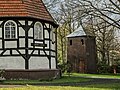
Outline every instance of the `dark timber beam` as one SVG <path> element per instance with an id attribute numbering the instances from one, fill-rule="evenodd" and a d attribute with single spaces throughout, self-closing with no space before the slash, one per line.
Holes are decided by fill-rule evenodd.
<path id="1" fill-rule="evenodd" d="M 49 65 L 49 69 L 51 69 L 51 50 L 50 52 L 51 48 L 51 41 L 49 40 Z M 49 38 L 50 40 L 51 36 L 51 29 L 49 24 L 50 31 L 49 29 L 48 33 L 49 31 Z"/>
<path id="2" fill-rule="evenodd" d="M 28 20 L 25 20 L 25 69 L 29 69 L 29 59 L 28 46 L 28 32 L 30 28 L 28 25 Z"/>
<path id="3" fill-rule="evenodd" d="M 57 27 L 55 30 L 55 50 L 56 56 L 55 54 L 56 63 L 56 67 L 58 70 L 58 66 L 57 63 L 58 65 L 57 56 Z"/>

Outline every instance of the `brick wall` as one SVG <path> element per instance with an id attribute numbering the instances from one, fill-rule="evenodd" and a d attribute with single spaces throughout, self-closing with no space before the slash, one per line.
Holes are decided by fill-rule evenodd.
<path id="1" fill-rule="evenodd" d="M 97 65 L 96 54 L 96 48 L 95 37 L 90 37 L 84 36 L 82 37 L 76 37 L 68 38 L 67 53 L 67 58 L 68 62 L 72 65 L 72 70 L 73 72 L 88 73 L 95 73 L 97 69 Z"/>
<path id="2" fill-rule="evenodd" d="M 80 67 L 81 69 L 80 65 L 80 61 L 85 61 L 85 56 L 86 58 L 85 52 L 86 54 L 86 48 L 85 44 L 86 42 L 85 37 L 79 38 L 81 37 L 75 37 L 74 38 L 70 38 L 68 39 L 68 43 L 67 47 L 68 45 L 67 50 L 67 59 L 72 65 L 73 70 L 71 71 L 76 72 L 83 72 L 83 74 L 85 70 L 81 70 Z M 72 45 L 70 45 L 70 40 L 72 40 Z M 83 40 L 83 43 L 80 41 Z"/>
<path id="3" fill-rule="evenodd" d="M 5 70 L 4 74 L 3 75 L 4 78 L 8 80 L 15 79 L 13 80 L 17 79 L 15 80 L 26 79 L 34 80 L 45 79 L 49 79 L 60 78 L 60 70 L 56 69 L 52 70 L 47 69 L 49 70 Z"/>

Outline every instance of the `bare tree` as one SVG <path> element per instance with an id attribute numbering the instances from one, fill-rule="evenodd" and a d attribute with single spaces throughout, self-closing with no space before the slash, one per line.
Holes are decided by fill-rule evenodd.
<path id="1" fill-rule="evenodd" d="M 81 24 L 86 28 L 87 26 L 88 31 L 95 35 L 97 40 L 97 44 L 98 50 L 102 55 L 102 59 L 104 62 L 104 63 L 108 62 L 109 64 L 109 52 L 112 47 L 115 46 L 115 42 L 113 41 L 116 41 L 115 35 L 116 29 L 120 30 L 120 1 L 118 0 L 73 0 L 75 1 L 68 0 L 71 1 L 71 6 L 74 7 L 75 13 L 78 13 L 74 16 L 76 21 L 76 22 L 80 22 L 80 24 Z"/>
<path id="2" fill-rule="evenodd" d="M 101 60 L 105 63 L 109 64 L 111 60 L 110 59 L 110 55 L 112 54 L 108 53 L 112 50 L 118 50 L 119 46 L 118 40 L 116 38 L 116 30 L 119 30 L 120 28 L 120 0 L 61 0 L 45 0 L 47 6 L 54 17 L 59 24 L 60 25 L 58 29 L 58 59 L 62 62 L 64 63 L 66 60 L 66 35 L 70 34 L 72 32 L 76 29 L 81 25 L 82 25 L 88 33 L 89 31 L 91 35 L 92 34 L 96 36 L 97 48 L 99 55 L 100 60 Z"/>
<path id="3" fill-rule="evenodd" d="M 101 19 L 103 19 L 106 23 L 107 21 L 108 25 L 111 25 L 119 29 L 120 29 L 120 18 L 119 20 L 120 16 L 120 4 L 119 0 L 78 0 L 81 4 L 81 1 L 85 2 L 87 7 L 88 5 L 90 9 L 86 12 L 88 14 L 93 16 L 98 17 Z"/>

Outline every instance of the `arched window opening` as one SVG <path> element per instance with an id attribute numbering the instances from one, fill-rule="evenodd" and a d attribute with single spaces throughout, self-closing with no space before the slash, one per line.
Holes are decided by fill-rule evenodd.
<path id="1" fill-rule="evenodd" d="M 4 25 L 4 33 L 5 39 L 13 39 L 17 38 L 17 26 L 15 22 L 11 20 L 7 21 Z"/>
<path id="2" fill-rule="evenodd" d="M 84 45 L 84 41 L 85 40 L 81 39 L 81 44 Z"/>
<path id="3" fill-rule="evenodd" d="M 41 23 L 40 22 L 36 22 L 34 26 L 34 39 L 42 39 L 43 37 L 42 33 L 43 29 L 43 27 Z"/>
<path id="4" fill-rule="evenodd" d="M 72 45 L 72 40 L 70 40 L 70 45 Z"/>

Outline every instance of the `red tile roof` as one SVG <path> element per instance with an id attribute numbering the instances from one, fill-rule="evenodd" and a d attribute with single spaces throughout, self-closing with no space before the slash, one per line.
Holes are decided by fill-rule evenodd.
<path id="1" fill-rule="evenodd" d="M 45 6 L 42 1 L 43 0 L 0 0 L 0 17 L 31 17 L 40 19 L 54 22 L 53 18 L 52 17 L 48 11 L 47 10 Z"/>

